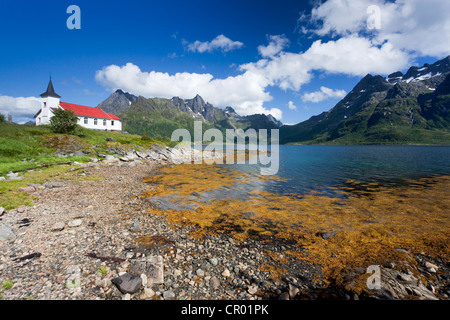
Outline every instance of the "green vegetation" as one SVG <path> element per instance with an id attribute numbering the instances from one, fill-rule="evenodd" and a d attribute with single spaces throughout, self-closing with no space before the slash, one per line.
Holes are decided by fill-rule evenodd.
<path id="1" fill-rule="evenodd" d="M 62 134 L 69 133 L 74 133 L 77 128 L 78 117 L 74 113 L 72 110 L 66 110 L 57 108 L 53 111 L 54 115 L 50 120 L 50 127 L 53 133 L 58 133 Z"/>
<path id="2" fill-rule="evenodd" d="M 7 290 L 11 289 L 14 285 L 12 281 L 4 281 L 2 284 L 2 288 L 3 290 Z"/>
<path id="3" fill-rule="evenodd" d="M 149 99 L 140 98 L 132 107 L 127 109 L 119 115 L 124 121 L 123 125 L 129 133 L 143 135 L 145 141 L 150 138 L 154 139 L 170 141 L 172 133 L 177 129 L 186 129 L 190 132 L 192 137 L 194 133 L 194 122 L 198 120 L 187 114 L 179 110 L 170 100 L 157 98 Z M 214 126 L 203 123 L 203 131 L 214 127 Z"/>
<path id="4" fill-rule="evenodd" d="M 12 180 L 0 181 L 0 207 L 10 210 L 22 205 L 33 206 L 33 199 L 30 194 L 23 192 L 18 192 L 18 188 L 25 187 L 30 183 L 40 184 L 48 180 L 58 180 L 99 179 L 91 176 L 79 176 L 76 171 L 70 172 L 67 163 L 72 163 L 76 161 L 81 163 L 89 161 L 99 153 L 108 154 L 109 148 L 115 148 L 119 147 L 125 150 L 131 148 L 138 150 L 142 148 L 150 148 L 152 144 L 171 145 L 168 140 L 159 140 L 155 138 L 144 138 L 140 136 L 118 132 L 95 131 L 79 127 L 76 131 L 76 135 L 62 134 L 56 134 L 52 132 L 49 126 L 20 125 L 2 122 L 0 126 L 0 177 L 6 177 L 7 172 L 19 172 L 23 180 Z M 81 154 L 76 156 L 61 157 L 56 154 L 62 151 L 70 153 L 77 151 Z M 89 154 L 84 155 L 83 150 Z M 77 165 L 71 167 L 77 169 Z"/>
<path id="5" fill-rule="evenodd" d="M 400 83 L 394 86 L 390 85 L 381 77 L 366 76 L 350 93 L 331 110 L 294 126 L 282 126 L 280 134 L 282 143 L 319 144 L 396 144 L 449 145 L 450 141 L 450 74 L 433 92 L 424 83 Z"/>
<path id="6" fill-rule="evenodd" d="M 106 275 L 107 273 L 107 268 L 104 266 L 103 266 L 97 271 L 103 275 Z"/>
<path id="7" fill-rule="evenodd" d="M 5 116 L 2 114 L 0 114 L 0 123 L 5 122 Z"/>

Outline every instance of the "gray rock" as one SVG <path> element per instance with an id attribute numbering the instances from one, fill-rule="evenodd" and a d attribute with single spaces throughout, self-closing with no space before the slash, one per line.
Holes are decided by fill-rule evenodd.
<path id="1" fill-rule="evenodd" d="M 132 294 L 136 292 L 140 289 L 142 285 L 142 281 L 141 277 L 137 276 L 133 276 L 133 275 L 129 273 L 126 273 L 121 276 L 115 278 L 111 280 L 112 283 L 116 285 L 119 290 L 124 294 L 128 293 Z"/>
<path id="2" fill-rule="evenodd" d="M 215 289 L 219 288 L 220 286 L 220 280 L 216 277 L 212 277 L 209 282 L 211 287 Z"/>
<path id="3" fill-rule="evenodd" d="M 49 181 L 45 183 L 44 182 L 44 187 L 49 189 L 58 188 L 62 187 L 63 185 L 63 183 L 56 181 Z"/>
<path id="4" fill-rule="evenodd" d="M 82 220 L 80 219 L 75 219 L 68 222 L 68 224 L 69 227 L 77 227 L 81 225 L 82 224 Z"/>
<path id="5" fill-rule="evenodd" d="M 147 154 L 143 152 L 135 151 L 136 154 L 139 158 L 144 159 L 147 157 Z"/>
<path id="6" fill-rule="evenodd" d="M 134 221 L 132 225 L 129 230 L 131 231 L 129 232 L 137 232 L 141 231 L 140 221 L 139 220 L 135 220 L 137 221 Z"/>
<path id="7" fill-rule="evenodd" d="M 37 190 L 34 187 L 30 186 L 27 187 L 22 187 L 18 189 L 18 192 L 33 193 Z"/>
<path id="8" fill-rule="evenodd" d="M 16 234 L 14 230 L 10 227 L 6 225 L 1 225 L 0 228 L 0 241 L 13 240 L 16 238 Z"/>
<path id="9" fill-rule="evenodd" d="M 62 231 L 65 227 L 65 223 L 63 222 L 58 222 L 56 223 L 52 226 L 51 231 Z"/>
<path id="10" fill-rule="evenodd" d="M 139 276 L 144 273 L 147 276 L 149 285 L 152 284 L 160 284 L 164 283 L 164 269 L 163 260 L 162 256 L 149 256 L 144 258 L 136 259 L 130 261 L 130 272 L 135 275 Z"/>
<path id="11" fill-rule="evenodd" d="M 282 293 L 279 297 L 278 295 L 278 300 L 289 300 L 289 293 L 286 292 Z"/>
<path id="12" fill-rule="evenodd" d="M 175 295 L 173 291 L 171 290 L 166 290 L 168 291 L 164 291 L 163 296 L 165 300 L 173 300 L 175 297 Z"/>
<path id="13" fill-rule="evenodd" d="M 117 160 L 114 156 L 110 155 L 106 155 L 105 160 L 108 162 L 118 161 Z"/>
<path id="14" fill-rule="evenodd" d="M 336 235 L 336 233 L 332 232 L 323 232 L 319 235 L 325 240 L 326 240 Z"/>
<path id="15" fill-rule="evenodd" d="M 258 286 L 254 284 L 252 285 L 248 288 L 248 293 L 252 295 L 256 294 L 258 290 Z"/>
<path id="16" fill-rule="evenodd" d="M 197 276 L 200 277 L 204 277 L 205 275 L 205 271 L 202 269 L 198 269 L 196 272 Z"/>
<path id="17" fill-rule="evenodd" d="M 215 258 L 212 258 L 209 260 L 212 265 L 217 266 L 218 262 L 219 261 Z"/>
<path id="18" fill-rule="evenodd" d="M 6 213 L 6 210 L 2 207 L 0 207 L 0 216 L 1 216 Z"/>
<path id="19" fill-rule="evenodd" d="M 104 279 L 96 279 L 95 281 L 95 285 L 96 287 L 105 288 L 109 287 L 112 283 L 110 279 L 106 278 Z"/>
<path id="20" fill-rule="evenodd" d="M 110 137 L 106 138 L 106 141 L 111 142 L 116 142 L 116 140 L 114 138 Z"/>
<path id="21" fill-rule="evenodd" d="M 299 288 L 296 286 L 290 283 L 289 286 L 289 295 L 291 299 L 295 299 L 294 298 L 297 294 L 299 292 Z"/>

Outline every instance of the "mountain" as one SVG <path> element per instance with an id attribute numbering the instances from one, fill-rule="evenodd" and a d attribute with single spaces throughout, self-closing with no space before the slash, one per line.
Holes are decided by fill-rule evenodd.
<path id="1" fill-rule="evenodd" d="M 104 101 L 97 106 L 99 108 L 106 112 L 118 115 L 126 109 L 130 107 L 130 105 L 138 100 L 138 97 L 123 91 L 119 89 L 113 93 Z"/>
<path id="2" fill-rule="evenodd" d="M 348 95 L 329 111 L 313 117 L 303 122 L 293 126 L 283 126 L 280 133 L 281 143 L 305 143 L 312 144 L 316 143 L 339 144 L 398 144 L 419 143 L 432 144 L 450 144 L 449 124 L 450 92 L 450 56 L 431 65 L 427 64 L 420 68 L 412 66 L 405 75 L 399 71 L 391 74 L 386 78 L 369 74 L 362 79 Z"/>
<path id="3" fill-rule="evenodd" d="M 112 94 L 104 101 L 97 106 L 104 111 L 115 114 L 123 119 L 123 126 L 124 130 L 130 133 L 145 135 L 156 137 L 170 138 L 173 131 L 179 128 L 184 128 L 189 130 L 193 135 L 194 122 L 200 120 L 203 122 L 203 129 L 216 128 L 220 130 L 225 134 L 225 129 L 241 129 L 245 130 L 249 128 L 257 129 L 279 129 L 283 124 L 272 116 L 260 114 L 245 116 L 238 115 L 232 107 L 227 107 L 224 109 L 218 108 L 207 102 L 199 95 L 191 99 L 184 99 L 177 97 L 171 99 L 157 98 L 152 98 L 148 99 L 141 96 L 138 97 L 123 91 L 119 89 Z"/>

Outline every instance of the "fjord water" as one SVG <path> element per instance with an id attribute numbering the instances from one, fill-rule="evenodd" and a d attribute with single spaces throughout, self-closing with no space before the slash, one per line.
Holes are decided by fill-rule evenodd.
<path id="1" fill-rule="evenodd" d="M 343 186 L 349 180 L 365 183 L 396 184 L 404 183 L 406 178 L 414 180 L 435 175 L 450 175 L 450 146 L 362 146 L 358 145 L 346 146 L 314 145 L 280 145 L 279 150 L 279 167 L 278 176 L 289 179 L 285 181 L 275 181 L 265 182 L 264 189 L 269 192 L 284 193 L 307 193 L 312 190 L 319 191 L 325 191 Z M 259 165 L 245 165 L 233 165 L 232 168 L 245 172 L 259 173 Z"/>

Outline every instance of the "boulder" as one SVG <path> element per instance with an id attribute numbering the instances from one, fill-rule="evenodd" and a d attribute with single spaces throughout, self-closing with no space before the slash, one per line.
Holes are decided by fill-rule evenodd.
<path id="1" fill-rule="evenodd" d="M 126 273 L 122 275 L 111 280 L 112 283 L 116 285 L 119 290 L 124 294 L 128 293 L 132 294 L 136 292 L 141 288 L 142 284 L 142 280 L 140 276 L 134 276 L 130 273 Z"/>
<path id="2" fill-rule="evenodd" d="M 62 187 L 63 185 L 63 183 L 56 181 L 49 181 L 44 183 L 44 187 L 49 189 L 58 188 Z"/>
<path id="3" fill-rule="evenodd" d="M 0 228 L 0 241 L 13 240 L 16 238 L 16 234 L 14 230 L 10 227 L 6 225 L 1 225 Z"/>
<path id="4" fill-rule="evenodd" d="M 18 192 L 33 193 L 37 190 L 34 187 L 30 186 L 27 187 L 22 187 L 18 189 Z"/>
<path id="5" fill-rule="evenodd" d="M 149 285 L 152 284 L 160 284 L 164 283 L 164 271 L 163 260 L 162 256 L 150 256 L 142 258 L 136 259 L 130 261 L 130 272 L 137 276 L 139 276 L 144 273 L 147 277 Z"/>

